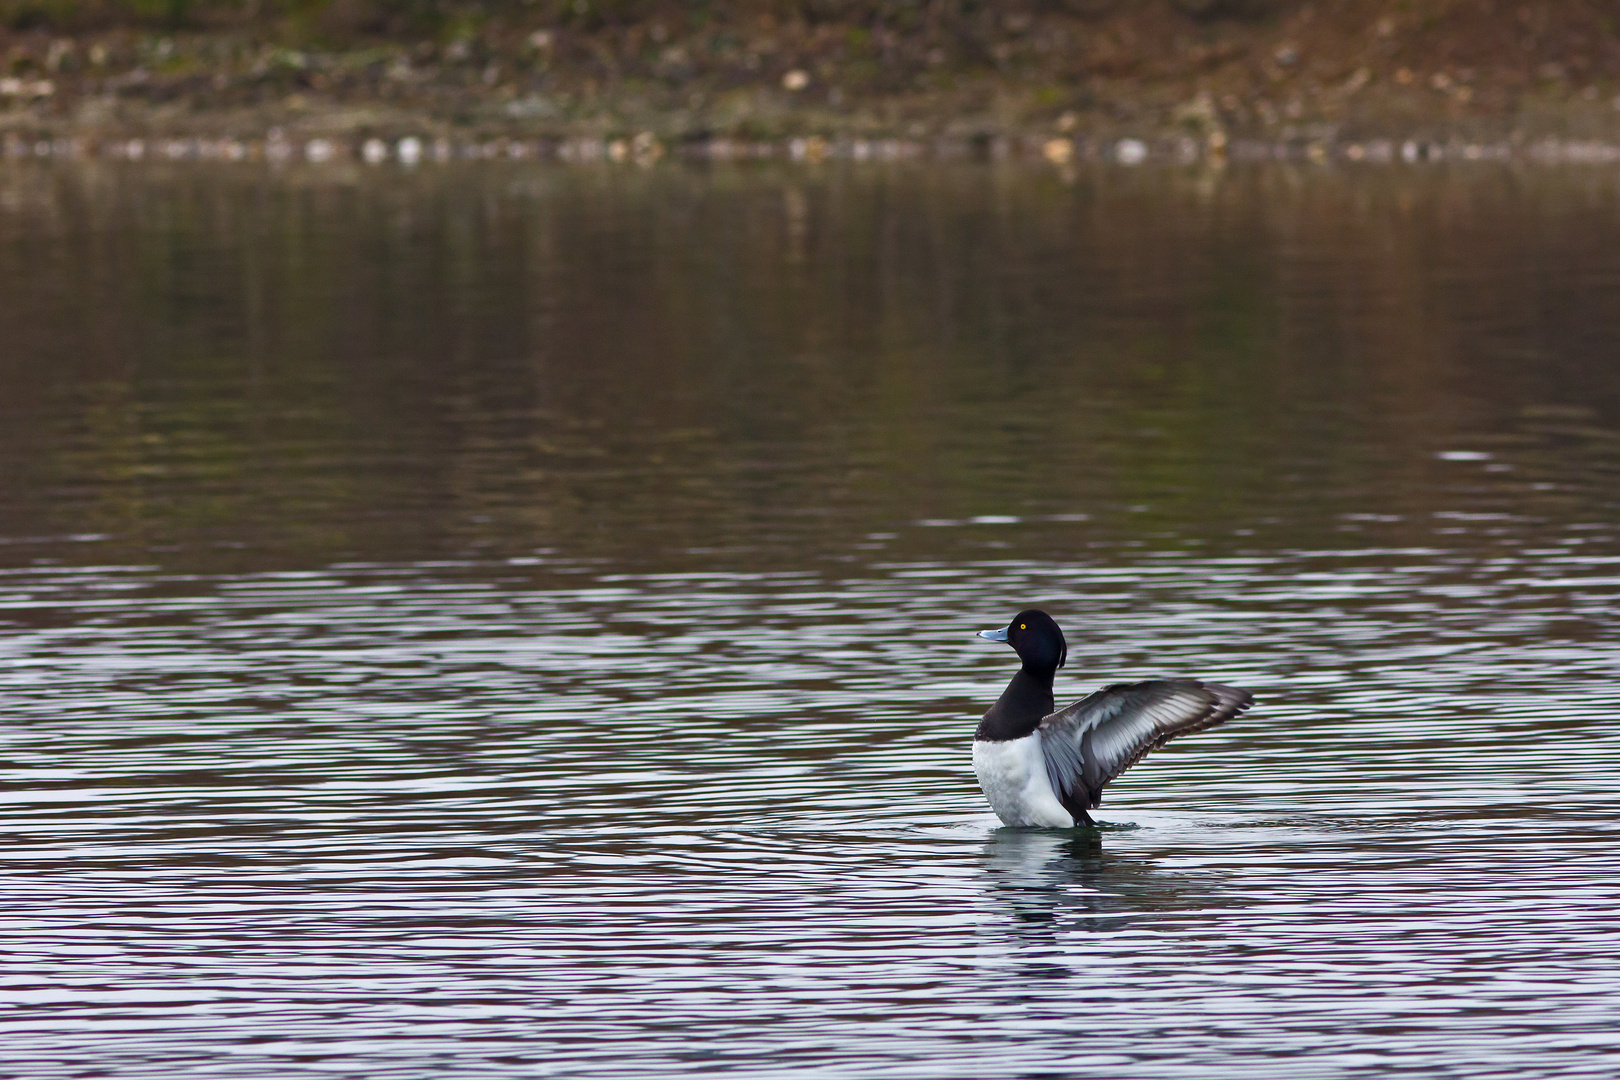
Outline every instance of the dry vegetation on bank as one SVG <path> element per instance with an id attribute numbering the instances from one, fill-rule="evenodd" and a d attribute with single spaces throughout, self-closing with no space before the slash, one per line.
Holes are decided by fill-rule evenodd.
<path id="1" fill-rule="evenodd" d="M 1497 0 L 1036 0 L 984 3 L 967 0 L 544 0 L 470 3 L 424 0 L 0 0 L 0 132 L 13 138 L 229 135 L 252 139 L 270 129 L 347 138 L 464 135 L 472 138 L 653 137 L 667 143 L 720 137 L 766 140 L 802 136 L 970 140 L 1063 134 L 1097 138 L 1296 139 L 1611 139 L 1620 134 L 1620 8 L 1597 0 L 1510 3 Z"/>

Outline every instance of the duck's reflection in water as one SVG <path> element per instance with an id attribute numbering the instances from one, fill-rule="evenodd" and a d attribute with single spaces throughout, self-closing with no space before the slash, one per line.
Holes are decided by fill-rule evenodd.
<path id="1" fill-rule="evenodd" d="M 997 905 L 1011 915 L 1006 925 L 1021 946 L 1055 946 L 1062 932 L 1117 932 L 1137 920 L 1164 913 L 1218 903 L 1204 874 L 1182 875 L 1154 868 L 1139 855 L 1113 855 L 1106 850 L 1104 834 L 1091 830 L 1062 831 L 1003 828 L 993 831 L 984 851 L 986 889 Z"/>

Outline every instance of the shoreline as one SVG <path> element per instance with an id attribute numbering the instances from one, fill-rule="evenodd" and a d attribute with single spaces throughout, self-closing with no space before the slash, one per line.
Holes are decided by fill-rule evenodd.
<path id="1" fill-rule="evenodd" d="M 600 164 L 648 167 L 666 159 L 700 162 L 787 162 L 810 165 L 826 162 L 951 162 L 1022 161 L 1062 168 L 1084 164 L 1104 164 L 1127 168 L 1152 165 L 1219 167 L 1229 164 L 1279 162 L 1418 166 L 1445 163 L 1482 163 L 1620 167 L 1620 141 L 1553 138 L 1483 141 L 1375 138 L 1362 141 L 1293 138 L 1279 140 L 1125 136 L 1105 140 L 1084 135 L 933 139 L 800 136 L 780 139 L 711 138 L 667 144 L 648 132 L 633 137 L 477 138 L 422 134 L 388 138 L 299 137 L 273 127 L 258 137 L 159 136 L 103 137 L 80 135 L 28 138 L 9 133 L 0 138 L 0 161 L 53 160 L 111 160 L 131 162 L 247 162 L 324 164 L 342 162 L 412 166 L 472 161 L 553 162 L 572 165 Z"/>
<path id="2" fill-rule="evenodd" d="M 478 19 L 367 30 L 387 9 L 373 0 L 316 3 L 308 18 L 253 16 L 211 0 L 186 0 L 189 24 L 165 26 L 114 0 L 101 0 L 101 22 L 0 26 L 0 156 L 431 160 L 494 156 L 644 162 L 661 159 L 1043 159 L 1052 163 L 1303 159 L 1361 161 L 1508 160 L 1620 164 L 1620 22 L 1600 0 L 1570 0 L 1556 8 L 1377 0 L 1053 0 L 987 5 L 741 1 L 705 8 L 579 0 L 560 6 L 484 3 Z"/>

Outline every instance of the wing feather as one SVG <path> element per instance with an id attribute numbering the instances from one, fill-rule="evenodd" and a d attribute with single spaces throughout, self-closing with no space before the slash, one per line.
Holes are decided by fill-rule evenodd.
<path id="1" fill-rule="evenodd" d="M 1099 806 L 1101 788 L 1153 750 L 1177 736 L 1215 726 L 1245 711 L 1253 702 L 1253 695 L 1244 689 L 1189 680 L 1154 680 L 1110 685 L 1044 718 L 1039 727 L 1048 776 L 1060 801 L 1080 821 L 1085 810 Z"/>

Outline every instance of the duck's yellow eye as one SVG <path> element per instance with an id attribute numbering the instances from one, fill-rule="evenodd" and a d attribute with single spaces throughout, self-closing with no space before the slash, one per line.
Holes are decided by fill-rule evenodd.
<path id="1" fill-rule="evenodd" d="M 1022 630 L 1027 629 L 1026 625 L 1024 624 L 1020 624 L 1019 628 Z"/>

